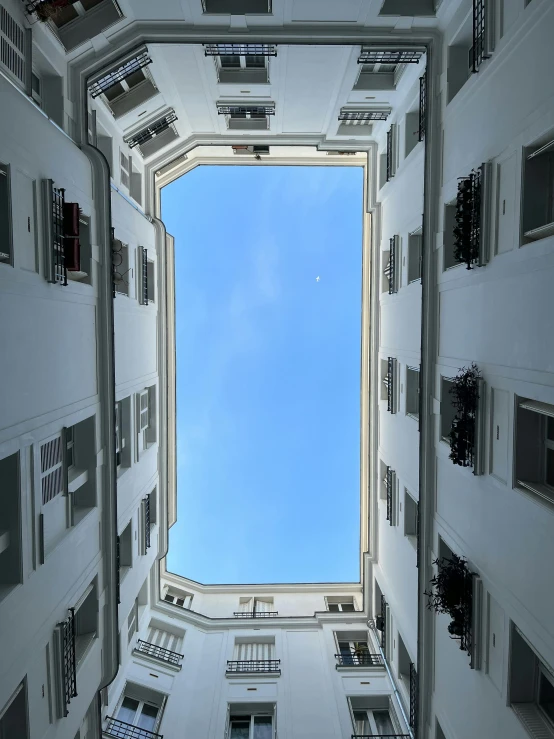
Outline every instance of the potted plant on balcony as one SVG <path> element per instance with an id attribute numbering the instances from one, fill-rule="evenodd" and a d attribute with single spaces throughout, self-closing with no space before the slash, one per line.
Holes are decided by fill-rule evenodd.
<path id="1" fill-rule="evenodd" d="M 452 422 L 449 437 L 451 451 L 449 457 L 455 464 L 466 467 L 473 465 L 473 452 L 475 444 L 475 432 L 479 395 L 479 383 L 480 373 L 477 366 L 474 362 L 469 368 L 462 368 L 454 380 L 450 393 L 452 397 L 452 404 L 456 410 L 456 414 Z"/>
<path id="2" fill-rule="evenodd" d="M 461 639 L 461 649 L 467 649 L 466 636 L 470 629 L 472 614 L 473 586 L 473 577 L 474 573 L 469 570 L 465 559 L 453 554 L 451 558 L 436 559 L 434 563 L 438 568 L 438 572 L 430 581 L 432 589 L 423 593 L 429 597 L 427 607 L 437 613 L 444 613 L 450 615 L 451 619 L 448 630 L 452 638 Z"/>

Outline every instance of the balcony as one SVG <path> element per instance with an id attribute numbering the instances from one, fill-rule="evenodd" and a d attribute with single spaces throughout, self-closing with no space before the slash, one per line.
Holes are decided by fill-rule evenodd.
<path id="1" fill-rule="evenodd" d="M 103 731 L 103 736 L 118 739 L 163 739 L 163 735 L 148 730 L 111 717 L 107 717 L 107 727 Z"/>
<path id="2" fill-rule="evenodd" d="M 57 624 L 54 634 L 54 645 L 56 656 L 56 666 L 58 674 L 57 712 L 59 718 L 67 717 L 68 713 L 68 707 L 71 699 L 77 696 L 76 677 L 76 644 L 75 621 L 75 609 L 69 608 L 67 619 Z"/>
<path id="3" fill-rule="evenodd" d="M 270 659 L 268 660 L 245 660 L 227 661 L 226 674 L 241 674 L 250 673 L 280 675 L 280 660 L 276 659 Z"/>
<path id="4" fill-rule="evenodd" d="M 234 612 L 234 618 L 264 618 L 277 617 L 279 612 L 265 612 L 250 611 L 246 612 Z"/>
<path id="5" fill-rule="evenodd" d="M 142 640 L 138 639 L 137 644 L 134 651 L 143 655 L 150 657 L 159 661 L 173 666 L 179 669 L 181 668 L 181 661 L 184 655 L 159 646 Z"/>
<path id="6" fill-rule="evenodd" d="M 340 667 L 358 667 L 363 668 L 384 667 L 384 661 L 381 655 L 372 653 L 364 649 L 353 650 L 349 653 L 343 652 L 335 655 L 337 662 L 337 669 Z"/>

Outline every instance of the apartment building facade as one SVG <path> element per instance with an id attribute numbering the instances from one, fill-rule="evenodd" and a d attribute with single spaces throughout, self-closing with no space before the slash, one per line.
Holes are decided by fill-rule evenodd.
<path id="1" fill-rule="evenodd" d="M 554 737 L 554 639 L 552 608 L 554 397 L 552 341 L 554 83 L 552 79 L 554 8 L 549 0 L 177 0 L 154 5 L 143 0 L 0 1 L 0 274 L 3 326 L 0 476 L 4 505 L 0 528 L 0 738 L 183 737 L 187 735 L 223 738 L 392 736 L 436 739 Z M 361 386 L 360 584 L 206 586 L 165 571 L 169 528 L 176 519 L 174 311 L 173 240 L 161 221 L 161 188 L 199 164 L 361 166 L 365 169 Z"/>

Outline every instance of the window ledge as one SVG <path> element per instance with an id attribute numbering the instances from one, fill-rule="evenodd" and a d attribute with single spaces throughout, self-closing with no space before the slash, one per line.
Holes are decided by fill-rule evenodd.
<path id="1" fill-rule="evenodd" d="M 544 503 L 554 507 L 554 491 L 547 486 L 543 484 L 536 482 L 523 481 L 518 479 L 517 482 L 517 486 L 527 492 L 531 492 Z"/>
<path id="2" fill-rule="evenodd" d="M 537 706 L 532 703 L 512 703 L 512 708 L 530 736 L 534 739 L 554 739 L 554 731 Z"/>
<path id="3" fill-rule="evenodd" d="M 88 481 L 88 470 L 82 470 L 73 468 L 68 471 L 68 493 L 74 493 Z"/>
<path id="4" fill-rule="evenodd" d="M 554 222 L 539 227 L 526 232 L 524 232 L 524 237 L 533 240 L 539 240 L 554 235 Z"/>

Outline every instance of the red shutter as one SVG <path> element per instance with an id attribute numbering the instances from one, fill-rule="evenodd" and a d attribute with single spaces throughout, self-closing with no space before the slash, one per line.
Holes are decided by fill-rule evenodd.
<path id="1" fill-rule="evenodd" d="M 76 238 L 66 238 L 64 240 L 64 244 L 65 266 L 68 271 L 80 271 L 80 241 Z"/>
<path id="2" fill-rule="evenodd" d="M 79 234 L 79 207 L 78 203 L 71 203 L 65 202 L 63 208 L 63 228 L 64 236 L 74 238 L 78 238 Z"/>

